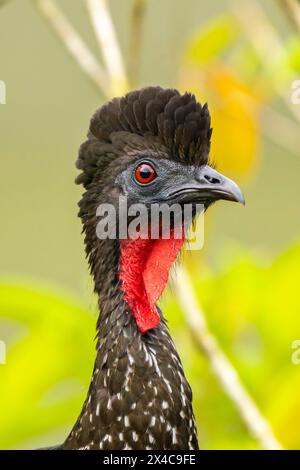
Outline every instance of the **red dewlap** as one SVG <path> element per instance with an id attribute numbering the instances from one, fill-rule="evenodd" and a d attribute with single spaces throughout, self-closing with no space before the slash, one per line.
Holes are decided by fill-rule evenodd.
<path id="1" fill-rule="evenodd" d="M 122 283 L 125 301 L 132 310 L 141 333 L 143 333 L 155 327 L 159 323 L 160 318 L 155 305 L 167 284 L 170 269 L 183 245 L 184 239 L 174 239 L 172 235 L 170 239 L 146 240 L 142 239 L 134 240 L 122 240 L 121 247 L 120 278 Z"/>

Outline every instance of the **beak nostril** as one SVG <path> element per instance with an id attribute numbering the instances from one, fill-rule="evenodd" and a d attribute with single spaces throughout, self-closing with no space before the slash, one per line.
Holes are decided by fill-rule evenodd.
<path id="1" fill-rule="evenodd" d="M 207 175 L 204 175 L 204 177 L 209 183 L 214 184 L 219 184 L 221 183 L 220 179 Z"/>

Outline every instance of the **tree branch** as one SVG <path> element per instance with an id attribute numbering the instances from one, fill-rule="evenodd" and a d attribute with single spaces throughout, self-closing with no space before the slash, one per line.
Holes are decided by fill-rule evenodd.
<path id="1" fill-rule="evenodd" d="M 131 23 L 129 39 L 129 74 L 131 81 L 132 85 L 135 87 L 138 81 L 139 70 L 140 66 L 142 46 L 142 34 L 145 14 L 146 6 L 146 0 L 133 0 L 133 3 L 131 15 Z"/>
<path id="2" fill-rule="evenodd" d="M 107 75 L 93 54 L 80 36 L 74 28 L 61 10 L 53 0 L 34 0 L 34 4 L 36 7 L 39 14 L 47 20 L 70 54 L 76 61 L 80 68 L 106 97 L 110 97 L 110 87 Z"/>
<path id="3" fill-rule="evenodd" d="M 291 22 L 298 33 L 300 30 L 300 4 L 295 0 L 279 0 L 279 2 Z"/>
<path id="4" fill-rule="evenodd" d="M 117 38 L 106 0 L 86 0 L 87 7 L 90 17 L 103 57 L 110 79 L 111 87 L 110 91 L 112 96 L 119 95 L 123 95 L 129 88 L 120 47 Z"/>
<path id="5" fill-rule="evenodd" d="M 272 67 L 280 57 L 284 55 L 284 45 L 280 37 L 268 18 L 259 2 L 255 0 L 249 2 L 245 0 L 237 2 L 232 0 L 231 3 L 233 12 L 239 22 L 246 37 L 249 41 L 256 52 L 262 64 L 264 65 L 268 64 Z M 293 104 L 290 97 L 289 88 L 284 88 L 282 82 L 278 82 L 276 75 L 272 74 L 270 77 L 270 83 L 273 87 L 275 92 L 279 95 L 293 116 L 300 122 L 300 107 Z M 287 80 L 293 81 L 293 74 L 291 73 Z"/>
<path id="6" fill-rule="evenodd" d="M 267 138 L 274 143 L 295 156 L 299 157 L 298 145 L 297 145 L 299 138 L 299 126 L 296 121 L 279 111 L 266 104 L 263 104 L 258 100 L 241 90 L 232 92 L 228 95 L 228 99 L 239 100 L 243 105 L 248 107 L 249 110 L 254 111 L 260 110 L 262 118 L 260 123 L 259 130 L 263 136 Z"/>
<path id="7" fill-rule="evenodd" d="M 216 339 L 209 330 L 206 321 L 204 313 L 199 306 L 189 277 L 185 269 L 181 267 L 177 272 L 176 285 L 176 290 L 179 302 L 184 313 L 188 324 L 190 328 L 198 346 L 205 355 L 209 362 L 212 369 L 223 388 L 232 401 L 247 427 L 250 433 L 260 444 L 263 449 L 268 449 L 279 450 L 283 448 L 274 435 L 268 422 L 262 415 L 251 397 L 241 382 L 237 372 L 221 349 Z"/>

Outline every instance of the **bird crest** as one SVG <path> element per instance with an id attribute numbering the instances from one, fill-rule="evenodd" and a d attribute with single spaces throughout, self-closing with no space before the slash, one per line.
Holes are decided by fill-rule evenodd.
<path id="1" fill-rule="evenodd" d="M 152 139 L 160 146 L 170 158 L 187 164 L 202 165 L 207 164 L 208 160 L 212 130 L 210 126 L 210 116 L 207 104 L 202 107 L 193 94 L 189 93 L 180 94 L 176 89 L 164 89 L 160 87 L 148 87 L 137 91 L 130 92 L 123 97 L 113 99 L 98 109 L 91 120 L 87 140 L 81 147 L 76 165 L 83 172 L 77 177 L 76 182 L 88 187 L 98 169 L 103 168 L 116 155 L 113 150 L 114 138 L 118 133 L 126 134 L 127 141 L 130 146 L 130 141 L 138 137 L 147 138 L 148 142 Z"/>

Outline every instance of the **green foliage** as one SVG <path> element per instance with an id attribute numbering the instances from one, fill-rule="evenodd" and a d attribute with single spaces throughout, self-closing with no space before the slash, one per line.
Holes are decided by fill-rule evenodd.
<path id="1" fill-rule="evenodd" d="M 84 399 L 90 378 L 94 354 L 93 342 L 95 318 L 73 301 L 38 288 L 2 283 L 0 289 L 1 338 L 8 343 L 7 364 L 0 366 L 0 411 L 1 417 L 0 448 L 29 447 L 35 445 L 55 444 L 66 435 L 79 410 Z M 300 396 L 296 391 L 300 386 L 300 373 L 291 360 L 292 342 L 300 337 L 300 330 L 294 329 L 299 322 L 300 300 L 297 291 L 300 272 L 300 244 L 289 249 L 270 265 L 260 263 L 246 252 L 239 253 L 232 265 L 222 272 L 210 273 L 203 267 L 200 271 L 197 258 L 190 268 L 195 288 L 211 329 L 241 376 L 242 380 L 273 427 L 277 436 L 287 448 L 299 448 L 300 440 L 293 421 L 300 420 Z M 199 428 L 200 441 L 203 448 L 257 448 L 257 444 L 250 436 L 239 415 L 211 372 L 206 360 L 192 341 L 183 316 L 173 295 L 169 293 L 164 300 L 163 307 L 182 357 L 183 363 L 194 392 L 194 405 Z"/>
<path id="2" fill-rule="evenodd" d="M 248 85 L 257 89 L 260 98 L 273 98 L 279 86 L 284 87 L 293 79 L 295 73 L 300 71 L 300 43 L 298 35 L 292 34 L 282 43 L 282 47 L 276 52 L 272 50 L 266 57 L 261 46 L 254 47 L 253 43 L 245 35 L 233 14 L 228 14 L 213 18 L 191 36 L 186 45 L 184 52 L 184 63 L 189 66 L 200 67 L 212 66 L 212 63 L 226 66 Z M 277 41 L 281 45 L 281 39 L 278 35 Z M 252 80 L 256 80 L 255 85 Z"/>
<path id="3" fill-rule="evenodd" d="M 0 323 L 1 339 L 7 343 L 6 365 L 0 365 L 0 413 L 1 417 L 0 438 L 0 448 L 9 448 L 30 445 L 31 441 L 40 445 L 46 441 L 42 439 L 43 434 L 50 433 L 64 427 L 66 433 L 81 407 L 85 391 L 84 385 L 88 382 L 91 372 L 94 350 L 93 346 L 94 322 L 92 315 L 65 297 L 46 292 L 37 288 L 23 286 L 2 282 L 0 286 Z M 41 436 L 40 442 L 32 439 Z"/>
<path id="4" fill-rule="evenodd" d="M 6 229 L 2 234 L 2 271 L 23 272 L 75 287 L 85 272 L 79 237 L 80 228 L 75 223 L 75 194 L 71 169 L 87 120 L 99 101 L 75 63 L 68 59 L 62 45 L 48 34 L 27 2 L 11 2 L 0 0 L 0 6 L 9 3 L 8 8 L 1 8 L 2 72 L 12 91 L 10 103 L 0 109 L 5 115 L 2 124 L 2 154 L 10 157 L 3 159 L 3 174 L 14 176 L 2 180 L 2 216 Z M 264 41 L 249 36 L 225 2 L 220 16 L 210 18 L 210 6 L 204 2 L 191 1 L 190 10 L 204 23 L 190 36 L 190 15 L 184 15 L 186 1 L 175 9 L 169 0 L 164 7 L 169 19 L 167 27 L 161 20 L 161 8 L 152 8 L 145 36 L 145 55 L 141 83 L 160 83 L 195 92 L 202 102 L 209 101 L 214 131 L 211 155 L 230 176 L 248 177 L 254 168 L 260 172 L 252 188 L 248 188 L 251 214 L 235 225 L 244 225 L 252 248 L 259 232 L 259 242 L 266 252 L 276 249 L 297 233 L 298 200 L 293 182 L 298 171 L 295 161 L 287 161 L 285 138 L 280 147 L 276 138 L 270 147 L 264 135 L 263 109 L 265 105 L 281 110 L 279 91 L 286 95 L 300 68 L 300 42 L 292 28 L 286 38 L 278 27 L 272 29 L 281 47 L 264 52 Z M 300 268 L 300 244 L 291 247 L 269 266 L 244 250 L 233 257 L 229 254 L 226 237 L 232 236 L 226 214 L 215 238 L 217 246 L 225 245 L 226 264 L 222 271 L 210 272 L 208 263 L 194 253 L 190 269 L 199 301 L 203 307 L 211 330 L 236 368 L 243 382 L 271 424 L 277 436 L 286 448 L 299 448 L 300 396 L 300 367 L 291 363 L 292 342 L 300 338 L 299 323 L 300 302 L 298 291 Z M 2 281 L 0 285 L 0 339 L 7 343 L 7 365 L 0 364 L 0 448 L 32 448 L 61 442 L 74 422 L 82 405 L 90 379 L 94 355 L 95 317 L 75 299 L 37 286 Z M 165 298 L 164 309 L 194 392 L 194 404 L 199 430 L 200 443 L 203 448 L 254 448 L 258 447 L 193 341 L 174 296 L 169 293 Z M 82 32 L 86 25 L 80 2 L 69 2 L 71 6 L 65 10 Z M 115 2 L 114 18 L 122 32 L 128 23 L 126 2 Z M 185 43 L 177 84 L 176 53 Z M 23 23 L 29 25 L 30 34 L 23 34 L 21 47 L 18 32 L 23 30 Z M 281 127 L 283 134 L 290 136 L 290 128 L 283 119 Z M 264 151 L 263 166 L 258 165 L 261 147 Z M 257 212 L 262 213 L 266 223 L 259 225 Z M 278 214 L 288 214 L 285 225 Z M 275 225 L 272 234 L 263 228 Z M 19 138 L 11 140 L 11 128 Z M 11 54 L 4 53 L 9 42 Z M 22 201 L 24 211 L 20 211 L 20 194 Z M 270 205 L 262 206 L 269 197 Z M 235 240 L 243 237 L 235 232 Z M 24 53 L 34 49 L 36 54 Z"/>
<path id="5" fill-rule="evenodd" d="M 273 68 L 272 73 L 275 74 L 277 82 L 282 84 L 287 83 L 290 78 L 295 78 L 300 71 L 300 40 L 298 36 L 296 37 L 293 36 L 286 42 L 285 47 Z"/>
<path id="6" fill-rule="evenodd" d="M 211 329 L 241 376 L 242 380 L 262 411 L 269 420 L 278 438 L 286 448 L 299 448 L 300 440 L 296 424 L 300 419 L 300 397 L 297 391 L 300 386 L 300 367 L 292 363 L 292 342 L 300 337 L 299 315 L 300 307 L 300 297 L 296 294 L 300 272 L 300 244 L 290 248 L 270 265 L 260 263 L 247 253 L 240 253 L 231 266 L 222 272 L 214 273 L 207 273 L 204 267 L 200 276 L 195 264 L 192 277 L 195 281 L 195 288 Z M 200 441 L 204 448 L 253 448 L 257 444 L 251 439 L 238 414 L 211 373 L 205 360 L 197 349 L 191 343 L 191 337 L 184 324 L 184 319 L 174 301 L 169 298 L 167 302 L 167 312 L 194 392 L 195 407 L 200 433 Z"/>
<path id="7" fill-rule="evenodd" d="M 187 45 L 185 57 L 190 62 L 194 64 L 202 65 L 206 64 L 210 61 L 215 60 L 230 46 L 237 37 L 238 33 L 238 26 L 237 24 L 230 15 L 224 15 L 207 24 L 199 31 L 194 34 Z"/>

